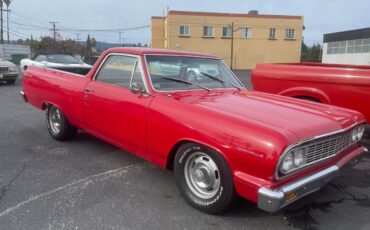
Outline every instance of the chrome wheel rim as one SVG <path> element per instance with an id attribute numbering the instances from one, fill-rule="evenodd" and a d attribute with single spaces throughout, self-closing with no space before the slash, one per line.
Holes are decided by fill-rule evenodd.
<path id="1" fill-rule="evenodd" d="M 49 121 L 50 127 L 53 133 L 58 134 L 60 132 L 61 126 L 61 113 L 59 109 L 55 107 L 51 107 L 49 113 Z"/>
<path id="2" fill-rule="evenodd" d="M 189 72 L 187 76 L 187 80 L 192 82 L 197 80 L 197 77 L 196 73 L 192 72 Z"/>
<path id="3" fill-rule="evenodd" d="M 190 155 L 186 160 L 184 170 L 185 178 L 187 185 L 193 194 L 202 199 L 209 199 L 215 196 L 218 191 L 220 187 L 220 175 L 219 170 L 215 162 L 210 156 L 205 153 L 201 152 L 195 152 Z"/>

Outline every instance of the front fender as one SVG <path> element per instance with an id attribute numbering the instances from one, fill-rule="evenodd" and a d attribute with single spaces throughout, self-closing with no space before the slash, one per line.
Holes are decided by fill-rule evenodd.
<path id="1" fill-rule="evenodd" d="M 318 100 L 322 103 L 331 104 L 331 101 L 328 95 L 324 92 L 318 89 L 309 87 L 293 87 L 295 88 L 290 88 L 278 93 L 278 94 L 283 96 L 294 97 L 303 96 L 310 97 L 314 98 Z"/>

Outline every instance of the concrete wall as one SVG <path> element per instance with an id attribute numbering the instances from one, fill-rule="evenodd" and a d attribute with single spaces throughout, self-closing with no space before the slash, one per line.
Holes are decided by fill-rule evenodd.
<path id="1" fill-rule="evenodd" d="M 157 48 L 164 48 L 184 50 L 207 53 L 218 56 L 224 59 L 225 63 L 230 66 L 231 62 L 231 39 L 222 37 L 222 28 L 234 23 L 235 32 L 234 33 L 234 44 L 233 69 L 252 69 L 258 63 L 295 62 L 299 62 L 301 54 L 301 45 L 303 37 L 303 17 L 286 18 L 282 17 L 250 17 L 236 16 L 234 17 L 228 16 L 191 15 L 171 14 L 171 10 L 166 18 L 152 17 L 152 47 Z M 190 25 L 190 36 L 184 37 L 179 35 L 179 26 L 183 24 Z M 212 26 L 214 29 L 214 37 L 210 38 L 203 37 L 203 26 Z M 295 39 L 285 40 L 285 29 L 290 28 L 295 29 Z M 251 28 L 251 38 L 243 38 L 241 34 L 241 27 Z M 269 39 L 269 28 L 276 28 L 276 39 L 273 40 Z"/>
<path id="2" fill-rule="evenodd" d="M 323 63 L 336 64 L 343 64 L 362 65 L 370 65 L 370 53 L 354 53 L 334 54 L 327 54 L 328 44 L 329 43 L 324 43 L 323 46 L 323 50 L 322 61 Z"/>

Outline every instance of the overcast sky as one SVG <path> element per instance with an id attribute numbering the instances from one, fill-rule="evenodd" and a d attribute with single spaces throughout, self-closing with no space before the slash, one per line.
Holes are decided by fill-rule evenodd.
<path id="1" fill-rule="evenodd" d="M 35 38 L 51 34 L 47 30 L 50 21 L 57 21 L 61 36 L 76 39 L 76 32 L 68 32 L 64 29 L 112 29 L 137 27 L 150 25 L 150 17 L 162 15 L 167 6 L 172 10 L 203 11 L 237 13 L 246 13 L 252 9 L 256 9 L 262 14 L 275 14 L 298 15 L 304 16 L 304 23 L 306 28 L 304 32 L 305 42 L 309 44 L 316 42 L 322 42 L 322 34 L 327 33 L 366 27 L 370 27 L 370 0 L 357 0 L 353 1 L 347 0 L 266 0 L 128 0 L 45 0 L 13 0 L 11 5 L 10 24 L 11 39 L 29 37 L 32 33 Z M 144 43 L 150 43 L 150 27 L 138 30 L 124 32 L 123 37 L 125 43 L 139 42 Z M 91 32 L 89 33 L 99 41 L 118 43 L 119 39 L 118 33 L 106 32 Z M 86 40 L 87 32 L 83 32 L 80 36 L 82 40 Z M 19 24 L 38 27 L 27 27 Z"/>

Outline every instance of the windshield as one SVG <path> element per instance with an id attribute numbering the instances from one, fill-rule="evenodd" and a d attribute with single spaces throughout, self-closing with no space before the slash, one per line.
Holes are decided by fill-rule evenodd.
<path id="1" fill-rule="evenodd" d="M 243 87 L 221 60 L 217 59 L 202 58 L 196 57 L 172 56 L 147 55 L 146 58 L 148 70 L 154 89 L 158 91 L 165 91 L 188 90 L 199 89 L 200 86 L 209 89 L 232 88 L 241 88 Z M 174 80 L 178 78 L 178 82 Z"/>
<path id="2" fill-rule="evenodd" d="M 81 62 L 77 59 L 72 56 L 68 55 L 63 55 L 57 54 L 59 55 L 47 55 L 47 58 L 48 62 L 56 63 L 67 64 L 80 64 Z"/>

